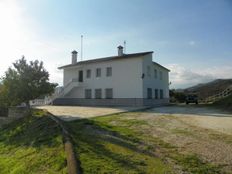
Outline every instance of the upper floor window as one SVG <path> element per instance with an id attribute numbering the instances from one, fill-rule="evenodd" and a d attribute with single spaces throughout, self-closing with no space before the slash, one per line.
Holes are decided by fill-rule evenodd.
<path id="1" fill-rule="evenodd" d="M 83 82 L 83 71 L 81 69 L 78 73 L 78 82 Z"/>
<path id="2" fill-rule="evenodd" d="M 89 68 L 86 72 L 86 78 L 91 78 L 91 70 Z"/>
<path id="3" fill-rule="evenodd" d="M 108 99 L 112 99 L 113 97 L 113 89 L 111 88 L 106 88 L 105 91 L 105 98 Z"/>
<path id="4" fill-rule="evenodd" d="M 151 70 L 150 66 L 147 66 L 147 76 L 150 77 L 151 75 Z"/>
<path id="5" fill-rule="evenodd" d="M 154 69 L 154 78 L 157 79 L 157 69 Z"/>
<path id="6" fill-rule="evenodd" d="M 161 81 L 163 79 L 163 75 L 162 71 L 159 72 L 160 78 Z"/>
<path id="7" fill-rule="evenodd" d="M 107 77 L 112 76 L 112 67 L 107 67 L 106 70 L 106 75 Z"/>
<path id="8" fill-rule="evenodd" d="M 96 77 L 101 77 L 101 68 L 97 68 L 96 71 Z"/>

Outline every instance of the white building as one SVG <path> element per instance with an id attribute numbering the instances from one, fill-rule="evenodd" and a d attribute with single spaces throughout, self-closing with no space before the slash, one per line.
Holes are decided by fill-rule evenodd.
<path id="1" fill-rule="evenodd" d="M 123 54 L 123 46 L 118 46 L 118 56 L 108 57 L 83 61 L 77 61 L 77 51 L 72 51 L 72 63 L 58 68 L 63 70 L 63 90 L 53 102 L 56 105 L 88 105 L 121 106 L 135 106 L 154 105 L 167 104 L 169 101 L 169 70 L 157 63 L 152 61 L 152 56 L 153 52 L 145 52 L 130 54 Z"/>

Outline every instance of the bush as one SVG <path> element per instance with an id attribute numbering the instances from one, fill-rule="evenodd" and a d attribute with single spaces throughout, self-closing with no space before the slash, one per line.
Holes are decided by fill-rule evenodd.
<path id="1" fill-rule="evenodd" d="M 3 117 L 7 117 L 8 115 L 8 108 L 2 107 L 0 107 L 0 116 Z"/>

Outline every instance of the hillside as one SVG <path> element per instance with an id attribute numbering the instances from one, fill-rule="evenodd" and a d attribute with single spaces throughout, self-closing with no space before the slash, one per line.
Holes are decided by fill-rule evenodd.
<path id="1" fill-rule="evenodd" d="M 232 85 L 232 79 L 218 79 L 211 82 L 202 84 L 200 84 L 184 89 L 184 92 L 187 93 L 197 93 L 199 97 L 203 99 L 210 96 L 217 94 L 221 92 L 231 85 Z"/>
<path id="2" fill-rule="evenodd" d="M 232 95 L 229 96 L 218 101 L 214 103 L 214 105 L 220 107 L 220 108 L 232 111 Z"/>
<path id="3" fill-rule="evenodd" d="M 41 111 L 35 111 L 32 116 L 23 118 L 19 120 L 13 122 L 1 128 L 0 129 L 0 174 L 26 173 L 66 173 L 66 161 L 62 139 L 61 131 L 58 125 Z"/>

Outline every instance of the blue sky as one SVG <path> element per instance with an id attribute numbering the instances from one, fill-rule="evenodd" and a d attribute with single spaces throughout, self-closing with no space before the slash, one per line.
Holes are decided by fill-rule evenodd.
<path id="1" fill-rule="evenodd" d="M 80 52 L 80 36 L 84 34 L 84 59 L 90 59 L 100 57 L 115 55 L 117 51 L 116 47 L 126 39 L 127 44 L 126 53 L 131 53 L 145 51 L 154 51 L 154 60 L 163 65 L 171 69 L 170 80 L 172 83 L 171 88 L 178 88 L 209 81 L 218 78 L 232 78 L 232 7 L 232 1 L 228 0 L 132 0 L 120 0 L 116 1 L 110 0 L 68 0 L 64 1 L 50 0 L 42 0 L 38 1 L 32 0 L 0 0 L 0 21 L 2 21 L 0 32 L 1 41 L 0 41 L 2 60 L 0 67 L 1 76 L 12 62 L 24 55 L 29 60 L 38 59 L 44 61 L 45 67 L 49 70 L 51 77 L 51 81 L 57 82 L 62 86 L 62 71 L 57 71 L 57 66 L 67 64 L 71 62 L 71 57 L 70 52 L 74 49 Z"/>

